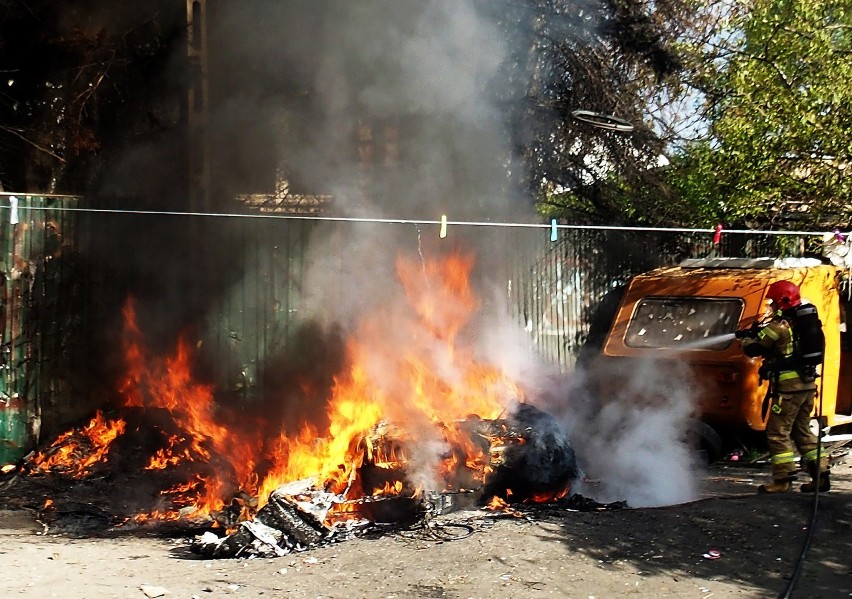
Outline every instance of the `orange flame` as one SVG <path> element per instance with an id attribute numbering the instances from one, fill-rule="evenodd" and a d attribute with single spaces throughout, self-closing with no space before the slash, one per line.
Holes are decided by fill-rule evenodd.
<path id="1" fill-rule="evenodd" d="M 93 419 L 84 427 L 78 431 L 72 430 L 62 434 L 44 451 L 33 457 L 33 471 L 43 473 L 53 471 L 79 478 L 88 474 L 94 465 L 106 460 L 110 446 L 117 437 L 124 433 L 126 424 L 122 419 L 106 421 L 102 412 L 98 411 Z"/>
<path id="2" fill-rule="evenodd" d="M 394 495 L 399 495 L 403 490 L 404 485 L 402 481 L 397 480 L 392 483 L 387 481 L 384 486 L 380 488 L 376 488 L 372 491 L 371 496 Z"/>
<path id="3" fill-rule="evenodd" d="M 213 455 L 227 460 L 235 473 L 237 487 L 254 493 L 257 487 L 256 460 L 252 448 L 258 444 L 227 428 L 216 420 L 213 387 L 193 381 L 191 351 L 185 339 L 179 338 L 174 355 L 161 360 L 151 359 L 143 348 L 141 331 L 138 325 L 132 298 L 124 306 L 125 333 L 124 346 L 127 373 L 120 390 L 126 407 L 153 407 L 166 409 L 187 436 L 172 435 L 168 441 L 168 446 L 157 451 L 146 466 L 148 470 L 164 469 L 186 461 L 209 461 Z M 210 515 L 223 509 L 228 493 L 233 490 L 233 484 L 226 479 L 209 476 L 191 487 L 170 490 L 163 493 L 178 495 L 192 491 L 195 495 L 193 502 L 200 513 Z"/>
<path id="4" fill-rule="evenodd" d="M 414 453 L 403 447 L 397 456 L 370 455 L 378 436 L 374 432 L 381 421 L 393 422 L 399 429 L 397 439 L 411 447 L 440 447 L 423 464 L 426 476 L 450 489 L 460 467 L 474 470 L 479 481 L 484 478 L 488 455 L 457 428 L 443 424 L 464 419 L 472 414 L 485 418 L 497 418 L 510 401 L 524 399 L 520 390 L 500 369 L 476 363 L 471 355 L 456 346 L 456 340 L 477 306 L 469 282 L 473 258 L 457 254 L 442 260 L 427 260 L 420 264 L 402 259 L 397 260 L 397 272 L 408 300 L 419 319 L 393 324 L 409 331 L 409 343 L 387 342 L 387 327 L 374 320 L 363 323 L 358 336 L 348 343 L 348 371 L 336 378 L 329 405 L 329 428 L 321 433 L 308 425 L 297 438 L 280 437 L 272 453 L 275 466 L 260 486 L 261 501 L 283 482 L 316 476 L 328 490 L 339 493 L 351 487 L 355 473 L 365 458 L 380 467 L 403 462 Z M 381 488 L 381 493 L 401 492 L 404 486 Z M 362 454 L 352 450 L 360 446 L 368 450 Z"/>
<path id="5" fill-rule="evenodd" d="M 562 498 L 567 497 L 570 492 L 570 486 L 566 485 L 563 489 L 550 493 L 542 493 L 534 494 L 524 502 L 528 503 L 548 503 L 557 501 Z"/>
<path id="6" fill-rule="evenodd" d="M 327 407 L 327 426 L 305 423 L 298 435 L 282 435 L 265 443 L 224 426 L 218 419 L 213 387 L 193 380 L 191 346 L 181 337 L 172 356 L 162 359 L 152 358 L 145 349 L 132 298 L 124 306 L 125 337 L 122 342 L 127 374 L 118 388 L 125 407 L 166 409 L 183 432 L 169 436 L 164 446 L 151 457 L 145 470 L 163 470 L 188 462 L 227 461 L 231 470 L 216 468 L 217 476 L 207 472 L 161 492 L 178 509 L 153 511 L 135 516 L 134 521 L 175 520 L 188 513 L 194 518 L 222 511 L 238 489 L 257 498 L 251 508 L 262 507 L 271 492 L 284 483 L 307 479 L 315 481 L 315 487 L 350 500 L 365 496 L 415 495 L 423 490 L 463 490 L 469 484 L 482 483 L 490 470 L 491 450 L 476 443 L 460 424 L 471 418 L 497 419 L 510 403 L 524 400 L 519 387 L 497 367 L 477 362 L 472 351 L 458 343 L 478 305 L 469 282 L 474 261 L 470 255 L 455 254 L 439 260 L 397 260 L 396 268 L 409 308 L 391 316 L 383 310 L 361 323 L 356 336 L 347 341 L 346 370 L 335 377 Z M 123 432 L 124 421 L 104 422 L 100 413 L 84 433 L 96 450 L 78 461 L 77 475 L 106 456 L 110 441 Z M 76 450 L 69 431 L 53 444 L 62 447 L 40 461 L 45 470 L 67 461 Z M 370 464 L 377 480 L 360 480 L 362 468 Z M 343 501 L 334 509 L 341 519 L 353 507 Z M 268 464 L 261 481 L 257 465 L 262 461 Z M 106 428 L 111 433 L 95 436 L 94 429 Z"/>
<path id="7" fill-rule="evenodd" d="M 509 504 L 503 499 L 497 496 L 493 496 L 491 500 L 487 503 L 486 508 L 495 511 L 501 511 L 509 509 Z"/>

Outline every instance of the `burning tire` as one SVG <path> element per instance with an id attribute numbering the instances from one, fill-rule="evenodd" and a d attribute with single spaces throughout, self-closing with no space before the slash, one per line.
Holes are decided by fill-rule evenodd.
<path id="1" fill-rule="evenodd" d="M 528 404 L 520 404 L 516 412 L 504 421 L 505 431 L 499 436 L 485 435 L 494 438 L 503 438 L 505 442 L 502 447 L 492 442 L 492 464 L 495 470 L 487 477 L 482 496 L 486 501 L 495 496 L 510 502 L 527 501 L 546 501 L 567 495 L 570 491 L 570 485 L 579 475 L 575 454 L 564 430 L 554 417 Z"/>

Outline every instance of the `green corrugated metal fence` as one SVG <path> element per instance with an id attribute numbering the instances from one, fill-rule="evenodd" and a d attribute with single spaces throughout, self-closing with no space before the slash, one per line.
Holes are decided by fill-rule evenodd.
<path id="1" fill-rule="evenodd" d="M 37 442 L 45 413 L 61 409 L 63 403 L 69 401 L 67 378 L 75 364 L 74 342 L 82 324 L 80 278 L 75 271 L 78 232 L 76 214 L 63 209 L 77 205 L 78 198 L 63 196 L 42 196 L 2 193 L 0 198 L 2 225 L 0 229 L 0 245 L 3 251 L 0 263 L 0 353 L 0 463 L 12 462 L 20 458 Z"/>
<path id="2" fill-rule="evenodd" d="M 478 265 L 489 285 L 505 285 L 507 304 L 544 360 L 569 370 L 608 324 L 605 313 L 629 277 L 655 267 L 703 256 L 801 256 L 815 240 L 804 236 L 725 234 L 721 244 L 714 245 L 712 233 L 587 229 L 562 229 L 554 242 L 545 228 L 453 227 L 448 239 L 438 239 L 437 228 L 403 224 L 334 222 L 305 219 L 207 218 L 201 215 L 149 214 L 115 211 L 76 212 L 83 200 L 71 197 L 17 195 L 19 223 L 11 224 L 10 194 L 0 194 L 0 243 L 3 249 L 0 277 L 0 464 L 17 460 L 39 440 L 39 434 L 56 435 L 58 428 L 91 412 L 93 394 L 76 373 L 119 350 L 120 306 L 133 286 L 117 288 L 114 274 L 140 278 L 147 301 L 160 301 L 152 317 L 161 341 L 167 342 L 188 319 L 195 319 L 197 342 L 203 341 L 207 373 L 234 402 L 251 402 L 282 382 L 270 372 L 289 360 L 300 367 L 316 354 L 294 346 L 307 312 L 303 297 L 309 243 L 323 239 L 323 251 L 314 253 L 329 280 L 349 280 L 350 286 L 332 287 L 327 302 L 347 302 L 347 296 L 368 291 L 380 298 L 383 288 L 353 289 L 364 278 L 345 278 L 346 271 L 364 267 L 349 258 L 353 248 L 379 244 L 375 232 L 392 233 L 395 241 L 376 253 L 392 267 L 399 247 L 414 255 L 457 247 L 479 248 Z M 91 321 L 110 334 L 91 335 Z M 182 234 L 191 228 L 198 237 Z"/>

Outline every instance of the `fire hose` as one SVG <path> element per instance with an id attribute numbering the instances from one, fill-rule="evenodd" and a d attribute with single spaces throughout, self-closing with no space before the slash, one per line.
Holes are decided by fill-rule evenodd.
<path id="1" fill-rule="evenodd" d="M 436 540 L 442 542 L 447 542 L 461 540 L 470 536 L 475 533 L 475 528 L 470 524 L 454 522 L 447 522 L 439 523 L 434 521 L 434 519 L 427 517 L 413 527 L 409 527 L 405 529 L 397 529 L 396 534 L 402 537 L 412 539 L 421 539 Z"/>
<path id="2" fill-rule="evenodd" d="M 788 581 L 786 588 L 779 594 L 778 599 L 789 599 L 802 572 L 805 560 L 812 541 L 818 515 L 821 471 L 820 462 L 822 455 L 822 440 L 823 436 L 822 417 L 822 392 L 823 380 L 820 383 L 819 400 L 817 404 L 816 420 L 818 424 L 815 470 L 814 482 L 814 496 L 812 509 L 804 540 L 795 564 L 793 572 Z"/>

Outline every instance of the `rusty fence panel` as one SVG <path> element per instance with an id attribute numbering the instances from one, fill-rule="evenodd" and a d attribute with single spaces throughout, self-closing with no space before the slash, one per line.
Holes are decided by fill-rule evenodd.
<path id="1" fill-rule="evenodd" d="M 84 283 L 77 268 L 79 230 L 75 211 L 65 210 L 78 205 L 79 197 L 1 193 L 0 198 L 2 224 L 0 239 L 3 250 L 0 271 L 2 295 L 0 299 L 0 434 L 0 464 L 14 461 L 23 456 L 38 439 L 45 420 L 64 407 L 74 396 L 70 376 L 82 362 L 81 332 L 84 326 L 85 313 L 82 287 Z"/>

